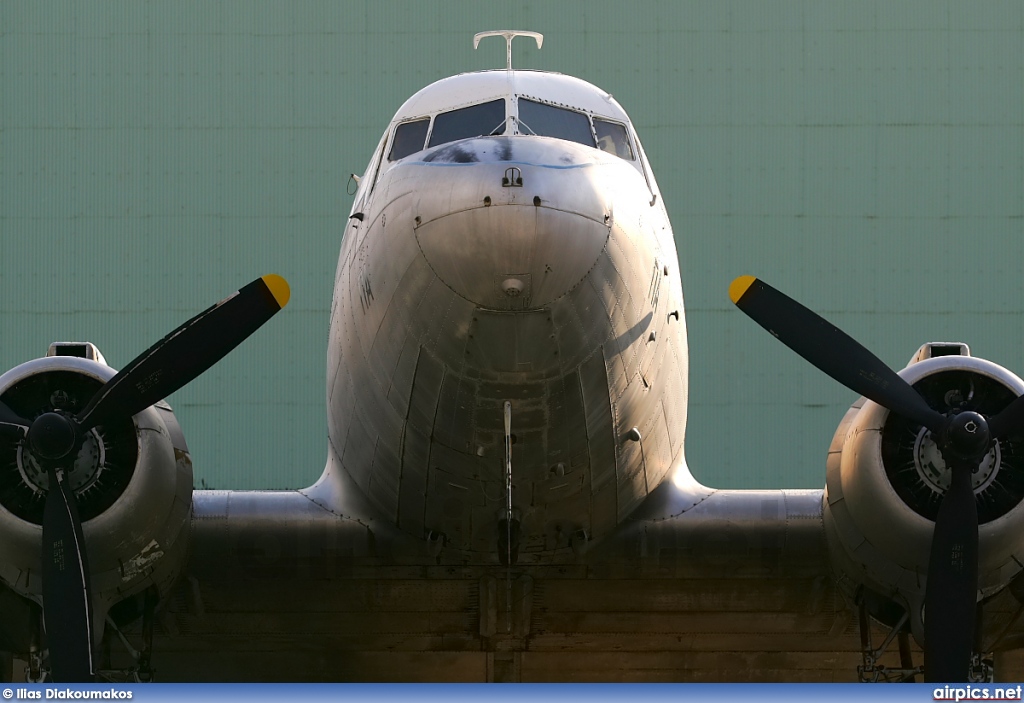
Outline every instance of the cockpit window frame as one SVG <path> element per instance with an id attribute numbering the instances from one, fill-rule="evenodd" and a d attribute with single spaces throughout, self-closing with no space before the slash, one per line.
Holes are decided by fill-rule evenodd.
<path id="1" fill-rule="evenodd" d="M 390 125 L 385 147 L 379 158 L 375 177 L 371 183 L 371 191 L 376 182 L 393 164 L 403 159 L 392 160 L 390 156 L 398 130 L 404 125 L 424 120 L 429 120 L 422 150 L 436 148 L 444 144 L 431 145 L 438 116 L 471 107 L 501 100 L 504 106 L 505 118 L 499 126 L 503 127 L 502 135 L 531 135 L 531 131 L 521 130 L 519 100 L 523 99 L 550 107 L 566 110 L 579 114 L 586 118 L 593 144 L 582 144 L 598 151 L 610 154 L 638 168 L 650 184 L 646 159 L 631 123 L 619 117 L 527 93 L 514 92 L 503 96 L 491 96 L 451 106 L 425 114 L 406 116 Z M 616 153 L 603 150 L 599 145 L 595 123 L 595 119 L 622 127 L 631 156 L 627 158 Z M 418 152 L 412 152 L 401 158 L 405 158 Z"/>
<path id="2" fill-rule="evenodd" d="M 537 98 L 526 94 L 515 94 L 516 133 L 520 135 L 547 136 L 551 135 L 537 135 L 527 121 L 520 121 L 521 110 L 520 100 L 558 110 L 570 112 L 580 116 L 587 122 L 591 140 L 590 144 L 571 139 L 567 140 L 595 149 L 597 142 L 592 119 L 592 113 L 584 109 Z M 526 133 L 520 129 L 521 124 L 531 131 Z"/>
<path id="3" fill-rule="evenodd" d="M 531 136 L 531 134 L 519 130 L 519 109 L 518 100 L 523 99 L 552 107 L 564 109 L 583 114 L 587 118 L 590 123 L 590 129 L 593 137 L 592 111 L 577 106 L 564 103 L 526 93 L 515 93 L 513 96 L 513 101 L 515 105 L 515 121 L 516 125 L 515 130 L 515 135 Z M 594 142 L 596 145 L 596 136 Z"/>
<path id="4" fill-rule="evenodd" d="M 509 100 L 505 95 L 451 107 L 431 114 L 430 126 L 425 141 L 426 149 L 434 148 L 472 137 L 464 137 L 435 144 L 431 144 L 434 136 L 437 118 L 446 115 L 471 108 L 495 103 L 501 101 L 504 115 L 503 120 L 495 126 L 495 130 L 499 127 L 503 128 L 501 134 L 505 134 L 508 130 L 508 126 L 510 114 L 509 107 Z M 490 135 L 476 135 L 477 137 Z"/>
<path id="5" fill-rule="evenodd" d="M 610 118 L 603 115 L 591 114 L 591 123 L 597 144 L 597 149 L 614 155 L 628 162 L 636 162 L 638 157 L 638 153 L 633 143 L 633 137 L 630 125 L 620 120 Z M 597 123 L 598 119 L 602 122 L 622 128 L 622 131 L 625 138 L 625 144 L 631 154 L 629 158 L 624 157 L 615 152 L 611 152 L 601 148 L 600 143 L 600 139 L 597 135 Z"/>
<path id="6" fill-rule="evenodd" d="M 393 163 L 426 148 L 433 123 L 433 115 L 424 115 L 416 117 L 408 118 L 394 124 L 390 131 L 389 139 L 386 154 L 386 158 L 389 163 Z M 410 152 L 399 158 L 393 158 L 392 155 L 395 145 L 395 141 L 401 128 L 405 126 L 414 124 L 425 121 L 427 124 L 427 128 L 424 134 L 423 144 L 420 148 Z"/>
<path id="7" fill-rule="evenodd" d="M 511 115 L 511 102 L 506 94 L 451 106 L 444 109 L 426 114 L 405 117 L 391 124 L 386 135 L 386 144 L 381 156 L 376 180 L 393 164 L 417 152 L 412 152 L 401 159 L 392 160 L 390 156 L 398 130 L 404 125 L 420 121 L 425 119 L 429 121 L 423 147 L 417 151 L 421 151 L 441 145 L 429 146 L 434 133 L 435 120 L 438 116 L 467 108 L 494 102 L 502 101 L 505 115 L 503 121 L 495 127 L 502 127 L 501 136 L 513 133 L 509 127 Z"/>
<path id="8" fill-rule="evenodd" d="M 518 103 L 520 98 L 552 107 L 573 111 L 584 115 L 588 120 L 591 136 L 594 141 L 592 145 L 583 144 L 604 153 L 608 153 L 636 166 L 643 170 L 638 142 L 631 124 L 619 118 L 602 114 L 577 106 L 542 98 L 526 93 L 513 94 L 515 127 L 514 134 L 530 136 L 529 132 L 522 131 L 519 127 L 519 116 L 520 112 Z M 625 158 L 615 153 L 603 150 L 598 146 L 598 140 L 594 122 L 595 118 L 605 122 L 618 125 L 623 127 L 632 158 Z"/>

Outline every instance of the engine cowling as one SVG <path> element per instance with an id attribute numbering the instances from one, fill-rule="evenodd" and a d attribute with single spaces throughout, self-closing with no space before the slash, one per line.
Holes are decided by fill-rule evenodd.
<path id="1" fill-rule="evenodd" d="M 184 564 L 190 533 L 192 465 L 184 438 L 170 406 L 161 401 L 131 417 L 90 429 L 67 475 L 78 504 L 88 555 L 94 605 L 94 633 L 102 632 L 103 621 L 112 607 L 155 586 L 161 595 L 170 588 Z M 40 570 L 43 508 L 49 481 L 27 441 L 0 435 L 0 580 L 18 595 L 42 603 Z M 0 400 L 28 420 L 56 407 L 71 413 L 81 410 L 100 386 L 116 374 L 90 344 L 74 346 L 92 349 L 86 358 L 53 355 L 23 363 L 0 376 Z"/>
<path id="2" fill-rule="evenodd" d="M 841 421 L 829 450 L 823 512 L 832 565 L 841 588 L 851 602 L 863 597 L 873 617 L 893 626 L 904 611 L 909 615 L 912 633 L 923 644 L 923 607 L 930 546 L 938 507 L 949 484 L 949 473 L 929 431 L 861 396 Z M 1020 572 L 1024 557 L 1024 436 L 998 439 L 972 478 L 979 520 L 979 601 L 1000 591 Z M 990 418 L 1024 392 L 1024 381 L 998 364 L 970 356 L 966 344 L 925 344 L 899 374 L 919 392 L 932 408 L 944 414 L 954 409 L 972 410 Z"/>

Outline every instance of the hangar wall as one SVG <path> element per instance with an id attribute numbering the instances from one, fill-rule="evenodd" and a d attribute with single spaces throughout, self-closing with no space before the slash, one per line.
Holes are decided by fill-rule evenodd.
<path id="1" fill-rule="evenodd" d="M 976 353 L 1022 372 L 1022 255 L 1024 251 L 1024 3 L 944 0 L 895 2 L 730 1 L 502 3 L 300 0 L 293 2 L 120 0 L 93 3 L 7 0 L 0 4 L 0 368 L 41 355 L 53 339 L 95 341 L 116 368 L 188 317 L 262 273 L 279 272 L 293 284 L 290 307 L 221 364 L 171 398 L 194 454 L 197 484 L 221 488 L 280 488 L 306 486 L 319 476 L 326 454 L 324 363 L 332 283 L 340 237 L 351 201 L 344 188 L 350 172 L 360 172 L 392 112 L 417 88 L 452 73 L 504 65 L 499 40 L 472 51 L 472 33 L 497 28 L 534 29 L 547 36 L 541 52 L 524 42 L 515 51 L 516 66 L 572 73 L 611 91 L 632 115 L 658 177 L 677 233 L 690 330 L 692 383 L 688 459 L 699 480 L 721 487 L 817 487 L 823 484 L 825 450 L 852 395 L 808 367 L 730 306 L 726 287 L 738 273 L 757 274 L 822 312 L 898 368 L 926 340 L 966 340 Z"/>

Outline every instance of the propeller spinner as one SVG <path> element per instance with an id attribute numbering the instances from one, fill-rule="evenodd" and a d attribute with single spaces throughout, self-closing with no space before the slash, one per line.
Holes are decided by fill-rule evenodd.
<path id="1" fill-rule="evenodd" d="M 42 530 L 42 577 L 43 617 L 49 645 L 52 677 L 57 682 L 86 682 L 94 679 L 92 648 L 92 603 L 85 542 L 73 490 L 65 478 L 88 430 L 113 419 L 130 417 L 189 383 L 231 351 L 287 304 L 291 292 L 284 278 L 272 274 L 258 278 L 215 305 L 193 317 L 137 357 L 99 389 L 81 412 L 74 416 L 55 409 L 28 421 L 0 401 L 0 431 L 21 434 L 45 469 L 50 484 L 45 501 Z"/>
<path id="2" fill-rule="evenodd" d="M 838 382 L 900 416 L 926 427 L 932 434 L 946 464 L 952 469 L 951 483 L 942 500 L 933 531 L 925 594 L 925 680 L 930 681 L 967 681 L 975 629 L 978 576 L 978 515 L 971 478 L 995 440 L 1010 434 L 1024 422 L 1024 396 L 1020 396 L 991 419 L 970 411 L 944 415 L 931 408 L 918 392 L 867 349 L 821 317 L 759 279 L 742 275 L 730 284 L 730 297 L 738 308 L 805 359 Z"/>

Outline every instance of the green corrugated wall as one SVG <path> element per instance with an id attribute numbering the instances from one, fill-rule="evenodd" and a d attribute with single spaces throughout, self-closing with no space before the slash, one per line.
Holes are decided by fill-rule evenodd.
<path id="1" fill-rule="evenodd" d="M 261 273 L 279 272 L 293 284 L 290 307 L 213 370 L 171 398 L 194 454 L 197 481 L 218 488 L 277 488 L 305 486 L 318 478 L 326 455 L 324 392 L 326 335 L 336 257 L 351 198 L 344 191 L 349 172 L 361 172 L 389 117 L 407 96 L 427 83 L 452 73 L 504 65 L 500 39 L 470 48 L 474 31 L 522 27 L 546 34 L 542 52 L 525 41 L 515 51 L 515 65 L 575 74 L 611 91 L 633 116 L 668 203 L 680 251 L 691 344 L 691 403 L 687 456 L 697 478 L 720 487 L 822 486 L 825 450 L 851 394 L 812 370 L 730 306 L 725 291 L 738 273 L 757 274 L 824 313 L 897 368 L 926 340 L 967 340 L 975 353 L 1024 372 L 1024 2 L 938 0 L 859 2 L 708 0 L 545 2 L 143 1 L 0 1 L 0 368 L 41 355 L 53 339 L 96 342 L 116 368 L 182 321 Z"/>

